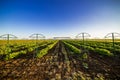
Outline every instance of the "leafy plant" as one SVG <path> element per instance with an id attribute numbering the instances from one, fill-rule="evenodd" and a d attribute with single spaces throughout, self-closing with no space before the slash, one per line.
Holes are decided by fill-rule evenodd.
<path id="1" fill-rule="evenodd" d="M 38 53 L 37 53 L 36 57 L 40 58 L 46 54 L 47 54 L 50 49 L 57 43 L 57 41 L 52 44 L 47 45 L 47 47 L 43 49 Z"/>
<path id="2" fill-rule="evenodd" d="M 70 44 L 66 42 L 64 42 L 65 46 L 69 48 L 69 50 L 70 50 L 76 54 L 80 54 L 81 52 L 81 50 Z"/>
<path id="3" fill-rule="evenodd" d="M 101 54 L 102 55 L 113 56 L 113 55 L 109 50 L 97 48 L 96 47 L 95 52 Z"/>

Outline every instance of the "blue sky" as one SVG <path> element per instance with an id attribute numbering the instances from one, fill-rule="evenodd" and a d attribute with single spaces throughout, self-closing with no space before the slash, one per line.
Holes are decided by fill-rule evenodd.
<path id="1" fill-rule="evenodd" d="M 120 32 L 120 1 L 118 0 L 1 0 L 0 3 L 0 35 L 8 33 L 13 34 L 19 37 L 20 38 L 28 38 L 31 34 L 36 33 L 44 34 L 47 38 L 50 38 L 56 36 L 69 36 L 73 38 L 79 33 L 84 32 L 90 33 L 92 37 L 104 37 L 107 33 L 114 32 Z"/>

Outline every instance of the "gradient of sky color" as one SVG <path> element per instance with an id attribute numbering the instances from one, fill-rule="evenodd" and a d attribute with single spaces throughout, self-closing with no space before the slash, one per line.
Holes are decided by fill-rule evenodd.
<path id="1" fill-rule="evenodd" d="M 108 33 L 112 32 L 116 32 L 120 33 L 120 1 L 118 0 L 0 0 L 0 35 L 8 33 L 13 34 L 19 37 L 20 38 L 28 38 L 31 34 L 36 33 L 44 34 L 47 38 L 50 38 L 56 36 L 69 36 L 73 38 L 79 33 L 84 32 L 90 33 L 92 37 L 103 37 Z"/>

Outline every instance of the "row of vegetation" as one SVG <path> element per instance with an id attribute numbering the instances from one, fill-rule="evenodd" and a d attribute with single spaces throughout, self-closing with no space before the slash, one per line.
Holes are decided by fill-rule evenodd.
<path id="1" fill-rule="evenodd" d="M 114 49 L 111 42 L 100 42 L 94 41 L 96 42 L 91 41 L 87 41 L 87 42 L 83 44 L 83 42 L 78 40 L 66 40 L 64 41 L 78 48 L 79 49 L 84 49 L 89 51 L 90 52 L 99 53 L 97 54 L 109 56 L 115 56 L 113 55 L 119 56 L 120 54 L 119 55 L 120 51 L 120 43 L 116 42 L 118 43 L 115 43 L 115 45 Z"/>
<path id="2" fill-rule="evenodd" d="M 5 60 L 7 60 L 12 59 L 26 54 L 30 55 L 28 54 L 31 53 L 36 54 L 36 57 L 38 57 L 42 56 L 47 53 L 49 49 L 50 49 L 54 46 L 57 41 L 51 40 L 47 40 L 41 41 L 43 40 L 37 41 L 37 45 L 36 42 L 32 41 L 28 41 L 28 42 L 23 40 L 23 43 L 22 41 L 10 42 L 12 43 L 8 45 L 4 44 L 0 46 L 0 59 Z"/>
<path id="3" fill-rule="evenodd" d="M 12 59 L 16 57 L 20 57 L 18 56 L 21 55 L 32 53 L 34 52 L 35 53 L 35 57 L 41 57 L 46 54 L 47 54 L 50 49 L 57 43 L 57 40 L 38 40 L 36 45 L 36 42 L 33 40 L 16 40 L 10 41 L 10 44 L 9 45 L 5 43 L 7 42 L 2 40 L 0 43 L 0 59 L 7 60 Z M 116 42 L 114 45 L 114 48 L 113 45 L 111 42 L 95 41 L 86 41 L 83 45 L 83 42 L 79 40 L 63 40 L 63 42 L 65 46 L 66 47 L 74 54 L 78 54 L 82 53 L 82 50 L 87 50 L 91 53 L 97 53 L 104 56 L 120 56 L 120 42 Z"/>

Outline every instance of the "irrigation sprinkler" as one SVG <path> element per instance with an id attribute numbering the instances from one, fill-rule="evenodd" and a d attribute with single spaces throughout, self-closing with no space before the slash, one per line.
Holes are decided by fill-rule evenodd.
<path id="1" fill-rule="evenodd" d="M 112 37 L 113 49 L 115 52 L 115 44 L 114 46 L 115 42 L 115 38 L 118 37 L 120 37 L 120 33 L 112 32 L 114 33 L 109 33 L 104 37 L 107 38 Z"/>
<path id="2" fill-rule="evenodd" d="M 3 34 L 5 35 L 1 35 L 0 38 L 4 39 L 5 38 L 6 39 L 7 37 L 7 48 L 6 49 L 8 54 L 9 52 L 9 42 L 11 38 L 18 38 L 14 35 L 10 34 Z M 9 53 L 8 56 L 10 55 Z"/>
<path id="3" fill-rule="evenodd" d="M 83 46 L 85 41 L 84 39 L 87 37 L 90 37 L 90 34 L 83 32 L 84 33 L 80 33 L 75 37 L 77 38 L 82 37 L 83 42 Z M 88 55 L 89 55 L 89 51 L 84 48 L 83 47 L 84 51 L 83 49 L 82 52 L 81 56 L 82 56 L 86 55 L 87 57 L 87 59 L 85 59 L 86 60 L 89 60 L 89 56 Z M 83 60 L 84 61 L 84 59 L 81 59 Z"/>
<path id="4" fill-rule="evenodd" d="M 84 45 L 84 41 L 85 37 L 90 37 L 90 34 L 83 32 L 84 33 L 80 33 L 75 37 L 77 38 L 82 37 L 83 41 L 83 45 Z"/>
<path id="5" fill-rule="evenodd" d="M 42 34 L 32 34 L 32 35 L 28 37 L 35 39 L 36 47 L 38 44 L 38 39 L 42 39 L 40 38 L 44 39 L 46 37 Z M 38 50 L 38 48 L 36 48 L 36 53 L 37 55 Z M 33 59 L 36 55 L 34 54 L 33 54 Z"/>
<path id="6" fill-rule="evenodd" d="M 18 38 L 14 35 L 10 34 L 3 34 L 5 35 L 1 35 L 0 38 L 7 38 L 7 46 L 9 46 L 9 42 L 10 38 Z"/>
<path id="7" fill-rule="evenodd" d="M 38 39 L 42 38 L 43 40 L 45 37 L 45 36 L 41 34 L 32 34 L 32 35 L 28 37 L 32 38 L 36 40 L 36 45 L 38 40 Z"/>

